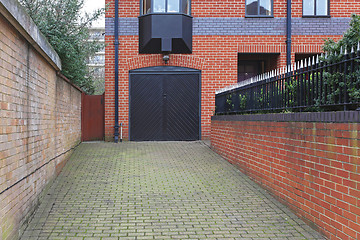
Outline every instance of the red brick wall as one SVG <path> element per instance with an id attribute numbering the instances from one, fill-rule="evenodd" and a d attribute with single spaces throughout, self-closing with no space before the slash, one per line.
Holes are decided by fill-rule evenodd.
<path id="1" fill-rule="evenodd" d="M 119 17 L 138 17 L 140 13 L 140 1 L 138 0 L 120 0 L 119 3 Z M 114 17 L 115 15 L 115 1 L 113 0 L 105 0 L 106 5 L 107 9 L 105 17 Z"/>
<path id="2" fill-rule="evenodd" d="M 192 0 L 192 16 L 197 17 L 245 17 L 245 0 Z M 330 15 L 333 17 L 348 17 L 353 13 L 360 14 L 360 1 L 356 0 L 330 0 Z M 123 0 L 119 2 L 119 17 L 138 17 L 140 10 L 140 0 Z M 274 0 L 274 17 L 286 17 L 286 0 Z M 302 17 L 302 0 L 292 0 L 292 17 Z M 106 0 L 106 4 L 108 4 L 108 10 L 105 17 L 114 17 L 114 0 Z"/>
<path id="3" fill-rule="evenodd" d="M 195 17 L 245 17 L 245 0 L 192 0 L 192 15 Z M 356 9 L 360 9 L 360 2 L 357 0 L 330 0 L 330 15 L 333 17 L 349 17 L 353 13 L 359 14 L 360 10 L 356 11 Z M 123 1 L 119 1 L 119 17 L 138 17 L 140 10 L 139 0 L 125 0 Z M 286 17 L 286 0 L 274 1 L 274 17 Z M 292 0 L 292 17 L 302 17 L 302 0 Z M 114 0 L 107 0 L 108 8 L 106 17 L 114 17 Z"/>
<path id="4" fill-rule="evenodd" d="M 245 0 L 221 0 L 223 1 L 215 0 L 191 0 L 192 8 L 192 15 L 195 17 L 245 17 Z M 274 17 L 286 17 L 286 0 L 278 0 L 274 2 Z M 295 7 L 293 4 L 293 9 Z"/>
<path id="5" fill-rule="evenodd" d="M 299 216 L 316 228 L 330 239 L 360 239 L 360 123 L 325 123 L 303 122 L 271 122 L 249 121 L 223 121 L 219 120 L 212 120 L 211 131 L 211 142 L 212 148 L 227 160 L 232 163 L 258 183 L 270 191 L 283 202 L 287 204 Z"/>

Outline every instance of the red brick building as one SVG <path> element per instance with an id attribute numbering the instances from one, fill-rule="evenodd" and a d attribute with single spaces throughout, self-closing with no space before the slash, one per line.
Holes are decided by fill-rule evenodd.
<path id="1" fill-rule="evenodd" d="M 324 38 L 339 39 L 348 27 L 351 14 L 360 12 L 360 2 L 356 0 L 291 0 L 291 19 L 287 18 L 287 1 L 283 0 L 155 0 L 118 0 L 118 34 L 115 30 L 115 0 L 105 0 L 109 7 L 106 14 L 106 69 L 105 92 L 105 135 L 107 140 L 112 140 L 114 136 L 115 116 L 115 51 L 115 35 L 118 35 L 118 104 L 119 124 L 123 123 L 123 138 L 133 140 L 182 140 L 207 139 L 210 135 L 210 118 L 213 113 L 215 90 L 278 67 L 285 66 L 287 62 L 301 59 L 320 52 Z"/>

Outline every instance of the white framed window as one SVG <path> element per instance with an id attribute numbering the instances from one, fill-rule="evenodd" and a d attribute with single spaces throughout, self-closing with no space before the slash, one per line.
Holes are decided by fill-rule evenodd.
<path id="1" fill-rule="evenodd" d="M 181 13 L 185 14 L 190 15 L 191 7 L 191 1 L 189 0 L 141 0 L 141 15 L 143 15 L 153 13 Z"/>
<path id="2" fill-rule="evenodd" d="M 312 16 L 310 17 L 319 16 L 317 17 L 326 16 L 330 16 L 329 11 L 330 13 L 330 1 L 328 0 L 303 0 L 303 16 Z"/>
<path id="3" fill-rule="evenodd" d="M 245 3 L 245 16 L 248 17 L 272 17 L 273 15 L 273 0 L 246 0 Z"/>

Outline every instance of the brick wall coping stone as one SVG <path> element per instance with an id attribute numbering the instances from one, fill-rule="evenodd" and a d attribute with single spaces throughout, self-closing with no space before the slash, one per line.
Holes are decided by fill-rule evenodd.
<path id="1" fill-rule="evenodd" d="M 216 115 L 211 117 L 211 120 L 216 121 L 266 121 L 289 122 L 324 122 L 347 123 L 352 123 L 350 122 L 359 123 L 360 121 L 360 111 L 340 111 L 336 112 L 313 112 L 291 113 L 284 113 L 262 114 L 258 114 L 236 115 Z"/>
<path id="2" fill-rule="evenodd" d="M 29 15 L 28 15 L 23 7 L 17 1 L 11 0 L 0 0 L 0 14 L 4 15 L 5 17 L 15 28 L 48 62 L 57 70 L 61 70 L 61 63 L 60 59 L 58 55 L 52 47 L 45 37 L 40 31 Z"/>
<path id="3" fill-rule="evenodd" d="M 65 76 L 59 71 L 57 72 L 57 76 L 64 80 L 65 81 L 76 89 L 82 93 L 85 93 L 81 88 L 74 84 Z"/>

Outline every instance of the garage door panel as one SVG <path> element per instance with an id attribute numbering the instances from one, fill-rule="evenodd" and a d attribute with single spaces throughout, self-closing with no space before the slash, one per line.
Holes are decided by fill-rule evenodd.
<path id="1" fill-rule="evenodd" d="M 131 78 L 130 98 L 131 96 L 130 108 L 135 110 L 130 111 L 130 118 L 131 122 L 130 129 L 131 140 L 160 140 L 163 138 L 161 129 L 163 128 L 162 123 L 163 122 L 162 117 L 162 79 L 158 77 L 156 78 L 151 76 L 141 75 L 136 75 Z"/>
<path id="2" fill-rule="evenodd" d="M 195 140 L 199 139 L 199 86 L 198 75 L 174 75 L 169 77 L 165 80 L 169 82 L 167 92 L 168 97 L 167 122 L 167 130 L 170 140 Z"/>

